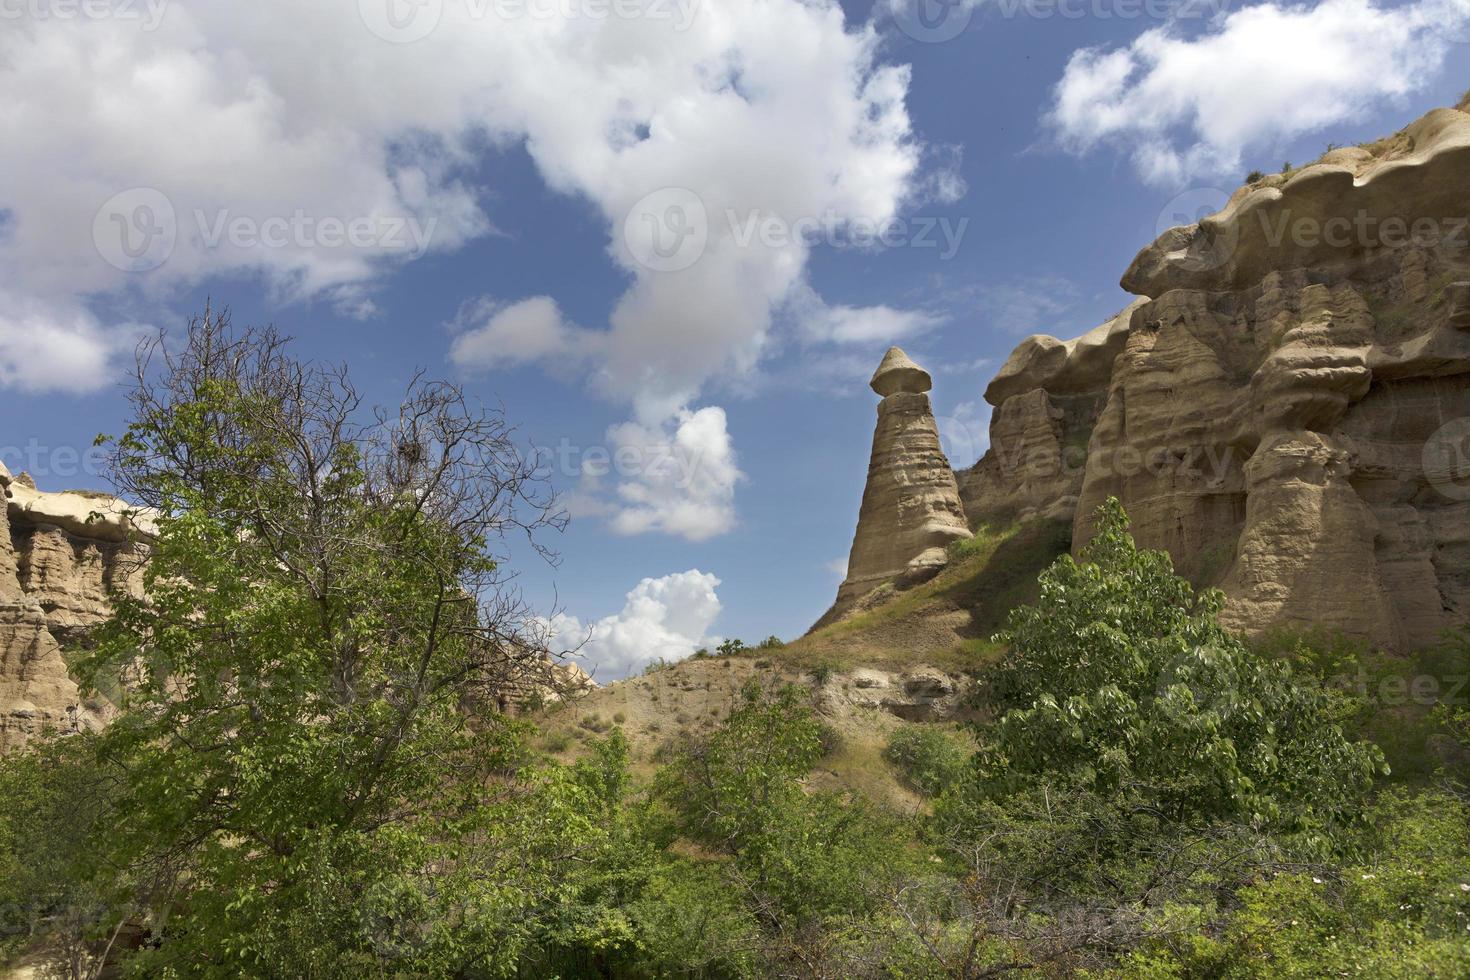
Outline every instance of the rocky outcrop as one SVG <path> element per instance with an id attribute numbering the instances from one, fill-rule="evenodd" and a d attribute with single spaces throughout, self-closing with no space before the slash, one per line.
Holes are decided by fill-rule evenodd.
<path id="1" fill-rule="evenodd" d="M 1113 363 L 1126 342 L 1132 314 L 1144 301 L 1140 300 L 1084 336 L 1067 342 L 1040 335 L 1027 338 L 1010 357 L 984 394 L 993 407 L 988 451 L 976 465 L 958 475 L 961 497 L 967 513 L 976 520 L 1001 523 L 1038 517 L 1071 519 L 1081 490 L 1089 438 L 1105 402 Z"/>
<path id="2" fill-rule="evenodd" d="M 959 479 L 971 521 L 1043 514 L 1074 518 L 1074 548 L 1086 543 L 1097 503 L 1117 495 L 1129 512 L 1140 544 L 1169 550 L 1178 568 L 1197 582 L 1225 588 L 1228 624 L 1250 633 L 1281 627 L 1326 626 L 1395 650 L 1428 645 L 1442 629 L 1470 617 L 1470 208 L 1470 114 L 1437 109 L 1388 141 L 1334 152 L 1309 167 L 1240 189 L 1218 215 L 1166 233 L 1138 254 L 1122 284 L 1141 298 L 1117 318 L 1074 342 L 1031 337 L 1017 349 L 985 394 L 993 407 L 990 453 Z"/>
<path id="3" fill-rule="evenodd" d="M 927 393 L 933 385 L 929 375 L 896 346 L 887 352 L 870 385 L 881 396 L 868 474 L 846 576 L 833 607 L 817 625 L 822 626 L 843 616 L 864 596 L 889 582 L 904 587 L 929 579 L 947 564 L 949 543 L 971 537 L 954 474 L 940 446 L 939 434 Z"/>
<path id="4" fill-rule="evenodd" d="M 972 679 L 962 674 L 952 674 L 931 666 L 923 664 L 901 671 L 860 668 L 847 672 L 830 672 L 821 677 L 813 676 L 814 702 L 819 712 L 829 717 L 840 718 L 858 711 L 881 711 L 910 722 L 936 722 L 954 719 L 961 711 L 974 684 Z"/>
<path id="5" fill-rule="evenodd" d="M 112 590 L 136 591 L 140 584 L 147 526 L 112 497 L 84 492 L 46 493 L 38 491 L 25 473 L 14 478 L 0 465 L 0 484 L 7 502 L 0 514 L 0 753 L 21 746 L 44 730 L 72 731 L 101 726 L 110 710 L 105 701 L 84 699 L 69 674 L 62 650 L 84 643 L 87 631 L 107 618 Z"/>

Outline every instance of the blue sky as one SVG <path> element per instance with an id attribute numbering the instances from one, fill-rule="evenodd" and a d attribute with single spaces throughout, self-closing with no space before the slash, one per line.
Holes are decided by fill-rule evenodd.
<path id="1" fill-rule="evenodd" d="M 631 16 L 607 15 L 609 0 L 561 0 L 528 10 L 518 0 L 323 0 L 315 5 L 113 2 L 81 14 L 64 0 L 27 0 L 3 8 L 0 68 L 8 103 L 0 129 L 0 377 L 9 419 L 0 446 L 11 470 L 31 468 L 43 490 L 103 484 L 75 455 L 124 421 L 119 371 L 139 330 L 177 327 L 210 296 L 241 324 L 275 322 L 309 356 L 345 361 L 370 396 L 389 402 L 416 369 L 461 380 L 473 395 L 503 403 L 530 445 L 573 450 L 552 477 L 574 512 L 556 569 L 520 555 L 526 593 L 545 610 L 560 604 L 562 636 L 594 631 L 587 653 L 607 678 L 719 636 L 798 636 L 831 602 L 856 522 L 876 401 L 865 379 L 893 341 L 935 373 L 934 404 L 961 465 L 984 447 L 984 385 L 1016 342 L 1031 332 L 1079 335 L 1128 303 L 1116 282 L 1135 252 L 1180 216 L 1220 202 L 1248 171 L 1311 161 L 1327 146 L 1378 138 L 1435 106 L 1454 104 L 1470 82 L 1470 0 L 1374 5 L 1366 0 L 1192 7 L 1128 0 L 1002 0 L 934 6 L 751 0 L 626 0 Z M 690 199 L 702 208 L 704 250 L 661 269 L 649 235 L 687 229 Z M 169 220 L 168 234 L 132 260 L 112 240 L 116 220 Z M 641 463 L 597 478 L 579 465 L 622 447 Z M 357 248 L 340 245 L 321 221 L 371 219 Z M 298 215 L 314 223 L 271 240 L 270 220 Z M 887 246 L 853 244 L 863 224 L 889 229 Z M 825 229 L 806 242 L 778 236 L 802 225 Z M 693 463 L 691 481 L 657 467 Z"/>

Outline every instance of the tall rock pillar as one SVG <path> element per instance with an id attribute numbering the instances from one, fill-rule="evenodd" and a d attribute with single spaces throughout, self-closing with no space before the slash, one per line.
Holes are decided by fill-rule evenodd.
<path id="1" fill-rule="evenodd" d="M 971 537 L 953 470 L 941 448 L 938 431 L 927 392 L 932 388 L 932 378 L 897 347 L 890 348 L 871 381 L 871 388 L 881 396 L 867 480 L 846 576 L 833 606 L 817 625 L 825 625 L 845 615 L 863 597 L 888 582 L 904 588 L 932 577 L 947 563 L 947 546 L 954 541 Z"/>

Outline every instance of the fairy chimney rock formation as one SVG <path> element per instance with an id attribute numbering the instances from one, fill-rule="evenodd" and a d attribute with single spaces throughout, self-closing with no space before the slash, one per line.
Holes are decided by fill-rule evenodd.
<path id="1" fill-rule="evenodd" d="M 947 562 L 947 546 L 954 541 L 971 537 L 953 470 L 943 452 L 927 392 L 932 388 L 932 378 L 897 346 L 888 350 L 870 384 L 880 397 L 868 475 L 846 577 L 833 606 L 818 625 L 836 621 L 877 588 L 889 584 L 904 587 L 932 578 Z"/>

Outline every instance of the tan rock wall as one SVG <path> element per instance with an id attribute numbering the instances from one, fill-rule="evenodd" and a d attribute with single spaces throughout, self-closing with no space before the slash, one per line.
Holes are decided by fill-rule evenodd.
<path id="1" fill-rule="evenodd" d="M 960 479 L 968 516 L 1053 514 L 1074 517 L 1074 548 L 1090 539 L 1092 512 L 1109 495 L 1122 499 L 1142 545 L 1169 550 L 1182 573 L 1228 593 L 1227 623 L 1251 634 L 1282 627 L 1326 626 L 1397 651 L 1432 644 L 1441 630 L 1470 620 L 1470 114 L 1439 109 L 1374 147 L 1335 151 L 1317 165 L 1239 191 L 1221 214 L 1166 234 L 1138 255 L 1123 284 L 1144 296 L 1120 317 L 1074 342 L 1032 337 L 1019 347 L 990 388 L 992 451 Z M 1045 466 L 1085 435 L 1085 462 L 1056 474 Z M 1401 227 L 1431 233 L 1385 241 L 1385 229 Z M 1096 407 L 1090 422 L 1077 400 L 1089 396 Z"/>
<path id="2" fill-rule="evenodd" d="M 113 588 L 136 588 L 141 580 L 141 549 L 126 538 L 133 524 L 112 498 L 91 494 L 41 493 L 24 478 L 14 480 L 0 467 L 0 487 L 6 495 L 6 506 L 0 510 L 0 753 L 16 748 L 44 730 L 73 731 L 103 725 L 110 710 L 105 701 L 84 699 L 68 672 L 62 649 L 84 642 L 86 631 L 108 616 L 108 593 Z"/>

